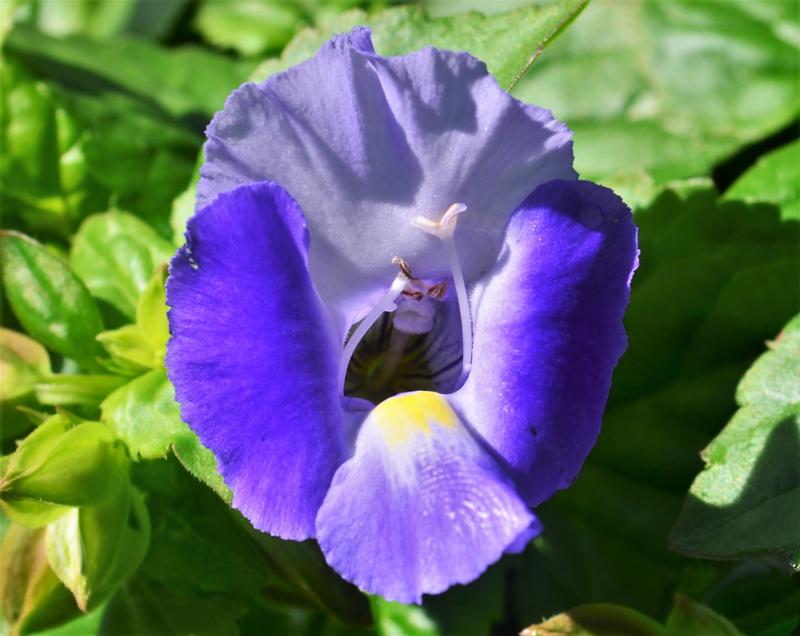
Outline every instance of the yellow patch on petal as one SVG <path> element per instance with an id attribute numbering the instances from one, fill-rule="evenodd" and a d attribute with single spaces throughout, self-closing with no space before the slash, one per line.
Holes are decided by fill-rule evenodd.
<path id="1" fill-rule="evenodd" d="M 432 425 L 437 425 L 448 428 L 455 428 L 459 422 L 458 417 L 446 400 L 441 394 L 429 391 L 418 391 L 394 396 L 383 401 L 370 413 L 369 418 L 381 431 L 387 443 L 391 446 L 397 446 L 407 441 L 415 431 L 425 434 L 430 434 Z"/>

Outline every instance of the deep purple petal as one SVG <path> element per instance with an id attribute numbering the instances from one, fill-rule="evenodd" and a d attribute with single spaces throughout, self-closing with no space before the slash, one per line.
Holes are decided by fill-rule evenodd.
<path id="1" fill-rule="evenodd" d="M 475 320 L 474 363 L 467 382 L 453 399 L 473 427 L 510 467 L 527 502 L 534 506 L 571 483 L 597 437 L 614 367 L 627 345 L 622 320 L 628 302 L 630 280 L 637 263 L 636 229 L 629 209 L 613 192 L 590 182 L 555 181 L 539 187 L 510 219 L 498 264 L 473 292 Z"/>
<path id="2" fill-rule="evenodd" d="M 537 185 L 555 178 L 573 178 L 570 132 L 544 110 L 518 102 L 501 89 L 480 61 L 468 55 L 429 48 L 406 56 L 385 59 L 374 54 L 368 30 L 362 28 L 328 42 L 314 58 L 258 85 L 246 84 L 233 93 L 209 127 L 197 204 L 205 205 L 219 193 L 243 183 L 268 179 L 278 182 L 302 205 L 312 237 L 310 260 L 311 274 L 324 300 L 343 314 L 345 326 L 387 288 L 396 273 L 392 257 L 404 257 L 418 276 L 433 277 L 449 272 L 440 242 L 409 224 L 414 215 L 438 218 L 452 202 L 464 202 L 471 210 L 461 218 L 459 247 L 469 280 L 492 264 L 501 243 L 506 218 Z"/>
<path id="3" fill-rule="evenodd" d="M 338 470 L 317 518 L 317 538 L 329 564 L 345 578 L 371 593 L 402 602 L 420 602 L 422 594 L 436 594 L 457 583 L 466 583 L 478 577 L 492 563 L 535 521 L 516 493 L 510 481 L 464 427 L 443 396 L 430 392 L 415 392 L 389 398 L 373 410 L 361 428 L 354 456 Z"/>
<path id="4" fill-rule="evenodd" d="M 270 182 L 241 187 L 224 194 L 189 220 L 186 243 L 173 260 L 167 287 L 171 336 L 166 363 L 184 419 L 216 457 L 225 482 L 233 490 L 233 503 L 257 528 L 285 538 L 302 539 L 313 536 L 315 517 L 335 471 L 345 457 L 344 429 L 337 382 L 338 347 L 331 324 L 309 278 L 305 257 L 305 234 L 302 211 L 285 191 Z"/>

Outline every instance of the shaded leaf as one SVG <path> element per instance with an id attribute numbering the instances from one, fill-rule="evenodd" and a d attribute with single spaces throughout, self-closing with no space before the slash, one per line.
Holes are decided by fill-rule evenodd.
<path id="1" fill-rule="evenodd" d="M 687 554 L 708 558 L 729 559 L 780 551 L 790 560 L 800 549 L 800 316 L 788 324 L 769 351 L 761 356 L 743 378 L 737 391 L 737 400 L 741 408 L 726 427 L 702 453 L 707 466 L 693 483 L 687 500 L 670 537 L 672 547 Z"/>
<path id="2" fill-rule="evenodd" d="M 238 636 L 237 619 L 244 613 L 240 603 L 224 597 L 193 597 L 137 576 L 124 586 L 112 599 L 103 618 L 99 635 L 104 636 L 128 636 L 132 634 L 169 634 L 175 636 Z"/>
<path id="3" fill-rule="evenodd" d="M 677 595 L 674 607 L 667 620 L 666 629 L 666 636 L 744 636 L 741 632 L 727 619 L 705 606 L 695 602 L 681 595 Z"/>
<path id="4" fill-rule="evenodd" d="M 234 60 L 198 47 L 186 46 L 164 49 L 142 40 L 120 37 L 103 42 L 93 40 L 80 36 L 54 38 L 22 25 L 16 25 L 7 36 L 6 49 L 38 71 L 63 81 L 68 78 L 72 84 L 91 90 L 111 88 L 138 96 L 142 101 L 153 101 L 175 117 L 193 114 L 207 117 L 221 108 L 227 95 L 246 78 L 252 68 L 252 63 Z M 197 70 L 202 69 L 202 81 L 198 81 Z"/>

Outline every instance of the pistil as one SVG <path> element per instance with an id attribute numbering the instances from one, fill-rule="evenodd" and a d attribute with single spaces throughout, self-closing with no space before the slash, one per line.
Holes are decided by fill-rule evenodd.
<path id="1" fill-rule="evenodd" d="M 453 203 L 444 213 L 439 221 L 432 221 L 426 217 L 418 216 L 411 220 L 412 225 L 438 238 L 443 242 L 449 262 L 458 301 L 461 324 L 462 342 L 462 380 L 467 376 L 471 368 L 472 356 L 472 319 L 463 271 L 460 264 L 454 238 L 458 215 L 467 210 L 467 206 L 462 203 Z"/>

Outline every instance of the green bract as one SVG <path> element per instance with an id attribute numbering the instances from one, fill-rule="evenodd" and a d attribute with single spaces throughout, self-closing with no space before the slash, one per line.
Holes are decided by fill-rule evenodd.
<path id="1" fill-rule="evenodd" d="M 111 499 L 95 505 L 71 509 L 47 527 L 46 538 L 47 559 L 57 576 L 73 594 L 80 609 L 84 612 L 98 605 L 137 569 L 148 549 L 150 534 L 149 516 L 142 495 L 126 484 Z"/>
<path id="2" fill-rule="evenodd" d="M 84 506 L 97 504 L 117 495 L 128 479 L 128 461 L 125 449 L 106 426 L 97 422 L 74 422 L 67 415 L 57 414 L 44 422 L 26 438 L 9 458 L 0 482 L 0 508 L 15 522 L 34 527 L 44 525 L 66 512 L 68 506 Z"/>
<path id="3" fill-rule="evenodd" d="M 48 628 L 75 617 L 80 611 L 49 565 L 45 555 L 45 529 L 28 529 L 18 525 L 12 525 L 8 530 L 0 547 L 0 570 L 5 574 L 0 579 L 0 607 L 10 636 L 29 633 Z"/>

